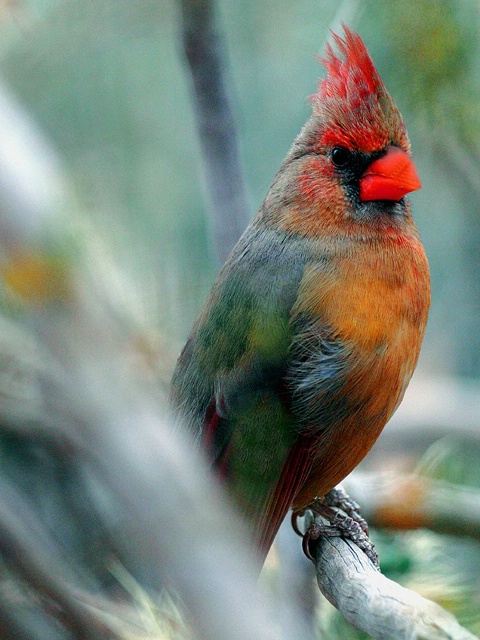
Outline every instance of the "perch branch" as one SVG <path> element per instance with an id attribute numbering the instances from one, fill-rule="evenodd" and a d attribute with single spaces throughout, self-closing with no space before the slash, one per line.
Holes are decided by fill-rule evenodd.
<path id="1" fill-rule="evenodd" d="M 432 602 L 390 580 L 376 570 L 368 558 L 352 543 L 341 538 L 321 538 L 315 551 L 315 567 L 319 588 L 326 598 L 357 628 L 367 633 L 375 640 L 475 640 L 475 636 L 459 625 L 454 616 Z"/>

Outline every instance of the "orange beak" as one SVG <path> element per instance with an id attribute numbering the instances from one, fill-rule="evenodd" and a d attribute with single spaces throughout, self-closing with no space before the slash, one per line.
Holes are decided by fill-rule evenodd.
<path id="1" fill-rule="evenodd" d="M 395 146 L 389 146 L 385 155 L 372 162 L 360 179 L 360 201 L 387 200 L 398 201 L 406 194 L 421 188 L 421 184 L 415 166 L 407 153 Z"/>

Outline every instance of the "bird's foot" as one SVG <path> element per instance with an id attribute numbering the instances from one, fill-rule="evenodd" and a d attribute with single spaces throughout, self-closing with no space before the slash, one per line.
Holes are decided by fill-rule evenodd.
<path id="1" fill-rule="evenodd" d="M 360 505 L 357 502 L 350 498 L 340 485 L 339 485 L 326 494 L 322 502 L 327 506 L 339 509 L 356 522 L 357 523 L 368 538 L 369 533 L 368 524 L 366 520 L 362 517 Z"/>
<path id="2" fill-rule="evenodd" d="M 368 528 L 365 521 L 358 513 L 359 509 L 358 505 L 347 496 L 344 492 L 340 490 L 341 501 L 348 509 L 347 513 L 342 513 L 339 509 L 344 507 L 327 505 L 325 500 L 317 499 L 309 505 L 308 510 L 315 515 L 319 515 L 330 524 L 323 524 L 316 522 L 311 523 L 304 534 L 298 529 L 297 519 L 306 513 L 303 511 L 292 513 L 292 525 L 295 531 L 303 538 L 302 545 L 305 555 L 313 562 L 312 545 L 322 536 L 330 537 L 339 536 L 351 540 L 364 552 L 379 571 L 378 557 L 373 544 L 368 536 Z M 338 503 L 339 499 L 338 495 L 328 499 Z M 360 517 L 360 521 L 347 514 L 348 512 Z"/>

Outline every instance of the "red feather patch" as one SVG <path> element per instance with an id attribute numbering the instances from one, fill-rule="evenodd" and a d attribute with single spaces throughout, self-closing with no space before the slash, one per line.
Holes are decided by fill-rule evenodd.
<path id="1" fill-rule="evenodd" d="M 332 34 L 340 55 L 336 55 L 331 45 L 327 44 L 325 57 L 321 60 L 327 71 L 327 77 L 320 82 L 318 92 L 312 97 L 314 105 L 314 114 L 321 117 L 323 124 L 319 134 L 319 144 L 323 147 L 344 146 L 349 149 L 356 149 L 369 153 L 382 149 L 389 144 L 395 144 L 408 153 L 410 146 L 404 123 L 400 114 L 377 71 L 365 45 L 358 34 L 344 26 L 344 37 Z"/>
<path id="2" fill-rule="evenodd" d="M 327 44 L 325 58 L 321 60 L 328 72 L 327 77 L 321 81 L 319 89 L 319 97 L 323 100 L 330 97 L 337 97 L 346 100 L 364 101 L 369 94 L 375 93 L 383 87 L 383 83 L 365 46 L 359 35 L 344 25 L 345 38 L 343 39 L 336 34 L 331 34 L 339 51 L 344 57 L 343 61 L 335 54 L 331 45 Z"/>

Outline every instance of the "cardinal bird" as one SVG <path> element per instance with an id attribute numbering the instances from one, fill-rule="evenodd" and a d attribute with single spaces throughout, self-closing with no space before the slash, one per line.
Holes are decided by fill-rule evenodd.
<path id="1" fill-rule="evenodd" d="M 430 298 L 429 267 L 405 194 L 421 187 L 410 153 L 410 144 L 403 119 L 381 79 L 359 35 L 344 26 L 344 36 L 332 35 L 339 54 L 328 44 L 323 62 L 327 72 L 313 99 L 313 113 L 294 142 L 260 208 L 226 262 L 180 356 L 171 384 L 174 413 L 190 428 L 246 518 L 251 538 L 264 557 L 289 509 L 299 512 L 327 494 L 363 459 L 398 406 L 416 365 L 426 324 Z"/>

